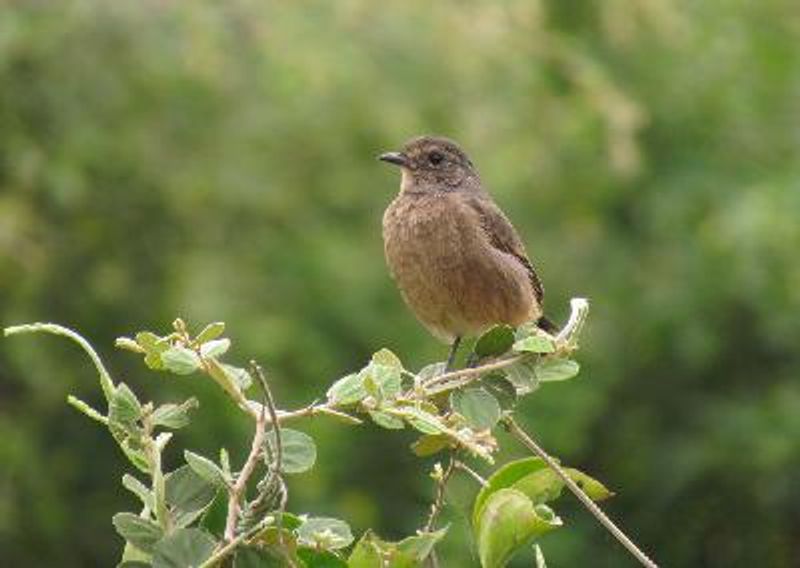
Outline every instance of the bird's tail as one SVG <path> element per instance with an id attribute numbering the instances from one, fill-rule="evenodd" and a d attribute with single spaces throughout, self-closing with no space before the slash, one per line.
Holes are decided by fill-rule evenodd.
<path id="1" fill-rule="evenodd" d="M 546 316 L 543 315 L 537 320 L 536 325 L 541 329 L 550 334 L 555 334 L 560 331 L 560 328 L 551 320 Z"/>

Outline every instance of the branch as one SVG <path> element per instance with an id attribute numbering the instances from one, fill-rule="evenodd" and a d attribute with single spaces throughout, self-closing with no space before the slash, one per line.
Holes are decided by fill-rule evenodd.
<path id="1" fill-rule="evenodd" d="M 240 502 L 246 490 L 247 483 L 255 468 L 261 455 L 263 448 L 267 422 L 265 413 L 266 405 L 262 405 L 261 410 L 256 416 L 256 426 L 249 455 L 235 483 L 231 489 L 229 495 L 228 510 L 224 534 L 225 540 L 229 542 L 234 541 L 236 524 L 241 508 Z"/>
<path id="2" fill-rule="evenodd" d="M 515 436 L 519 441 L 540 458 L 558 475 L 569 489 L 604 527 L 646 568 L 658 568 L 656 564 L 628 538 L 592 500 L 536 442 L 523 430 L 519 426 L 511 416 L 507 416 L 503 419 L 511 434 Z"/>
<path id="3" fill-rule="evenodd" d="M 455 468 L 456 461 L 451 453 L 447 468 L 443 471 L 440 465 L 437 461 L 432 477 L 436 480 L 437 484 L 436 496 L 434 502 L 431 506 L 431 510 L 426 524 L 423 530 L 425 532 L 432 532 L 436 519 L 444 505 L 445 491 L 446 486 Z"/>
<path id="4" fill-rule="evenodd" d="M 100 377 L 100 383 L 106 399 L 110 402 L 115 389 L 114 383 L 96 351 L 93 348 L 81 335 L 72 330 L 57 324 L 47 323 L 35 323 L 8 327 L 3 330 L 4 337 L 22 333 L 43 332 L 66 337 L 77 343 L 88 355 L 91 359 Z"/>
<path id="5" fill-rule="evenodd" d="M 421 386 L 426 396 L 431 396 L 439 394 L 465 386 L 487 373 L 512 366 L 532 356 L 528 353 L 520 353 L 506 356 L 482 365 L 448 372 L 433 378 Z M 556 354 L 568 353 L 577 348 L 577 341 L 587 317 L 589 309 L 589 302 L 583 298 L 574 298 L 570 301 L 571 311 L 569 320 L 562 330 L 553 339 L 556 345 Z"/>

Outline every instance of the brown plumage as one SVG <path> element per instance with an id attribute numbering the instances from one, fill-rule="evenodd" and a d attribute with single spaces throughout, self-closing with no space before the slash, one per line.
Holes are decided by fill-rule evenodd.
<path id="1" fill-rule="evenodd" d="M 410 140 L 401 151 L 382 154 L 379 159 L 401 166 L 402 175 L 400 193 L 388 207 L 383 217 L 383 233 L 387 263 L 405 301 L 423 325 L 434 335 L 444 341 L 455 345 L 461 337 L 477 335 L 496 324 L 505 323 L 514 326 L 533 320 L 549 332 L 554 326 L 542 313 L 543 287 L 519 237 L 511 223 L 483 188 L 473 164 L 455 142 L 444 138 L 424 136 Z"/>

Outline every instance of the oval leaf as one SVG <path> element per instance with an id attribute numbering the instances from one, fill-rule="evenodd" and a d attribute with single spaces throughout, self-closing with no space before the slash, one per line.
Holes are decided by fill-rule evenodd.
<path id="1" fill-rule="evenodd" d="M 475 354 L 482 358 L 487 357 L 495 357 L 501 355 L 509 350 L 514 343 L 514 329 L 507 325 L 497 325 L 486 332 L 479 338 L 474 348 Z"/>
<path id="2" fill-rule="evenodd" d="M 334 550 L 346 547 L 352 543 L 354 539 L 349 525 L 345 522 L 339 519 L 323 517 L 310 517 L 297 530 L 298 539 L 300 543 L 309 546 L 329 550 Z"/>
<path id="3" fill-rule="evenodd" d="M 542 335 L 531 335 L 513 343 L 513 349 L 518 352 L 526 352 L 543 354 L 555 352 L 555 344 L 551 339 Z"/>
<path id="4" fill-rule="evenodd" d="M 529 394 L 537 389 L 539 382 L 536 368 L 536 364 L 533 357 L 526 357 L 520 361 L 504 369 L 506 379 L 513 384 L 519 396 Z"/>
<path id="5" fill-rule="evenodd" d="M 450 396 L 450 401 L 452 409 L 462 415 L 474 430 L 484 430 L 493 428 L 499 420 L 501 415 L 501 408 L 496 398 L 483 388 L 467 388 L 462 390 L 453 391 Z"/>
<path id="6" fill-rule="evenodd" d="M 450 446 L 451 442 L 447 436 L 441 435 L 423 435 L 410 446 L 414 454 L 420 457 L 426 457 L 437 453 Z"/>
<path id="7" fill-rule="evenodd" d="M 302 432 L 286 428 L 281 428 L 281 441 L 282 457 L 281 472 L 288 474 L 301 473 L 310 470 L 313 466 L 316 460 L 317 451 L 315 443 L 312 437 Z M 267 442 L 269 445 L 269 450 L 274 459 L 276 446 L 275 441 L 276 438 L 274 430 L 267 435 Z"/>
<path id="8" fill-rule="evenodd" d="M 512 487 L 526 494 L 532 501 L 536 505 L 549 502 L 559 497 L 565 484 L 559 475 L 548 467 L 529 474 L 514 482 Z M 564 468 L 565 473 L 593 500 L 597 501 L 612 497 L 613 493 L 606 488 L 603 484 L 578 470 L 570 468 Z"/>
<path id="9" fill-rule="evenodd" d="M 202 344 L 215 339 L 222 335 L 225 329 L 225 322 L 214 322 L 207 325 L 195 338 L 196 342 Z"/>
<path id="10" fill-rule="evenodd" d="M 337 381 L 331 386 L 327 392 L 327 396 L 330 401 L 337 405 L 347 405 L 357 403 L 368 395 L 363 383 L 365 379 L 358 373 L 353 373 L 342 378 Z"/>
<path id="11" fill-rule="evenodd" d="M 402 370 L 403 366 L 399 358 L 391 351 L 388 349 L 384 348 L 373 354 L 371 361 L 374 363 L 384 365 Z"/>
<path id="12" fill-rule="evenodd" d="M 406 419 L 414 428 L 423 433 L 433 435 L 447 432 L 447 428 L 437 416 L 419 408 L 413 407 L 408 407 L 402 409 Z"/>
<path id="13" fill-rule="evenodd" d="M 200 348 L 201 354 L 204 357 L 219 357 L 228 351 L 231 344 L 231 339 L 225 338 L 208 341 L 202 344 Z"/>
<path id="14" fill-rule="evenodd" d="M 482 511 L 476 529 L 476 538 L 481 566 L 485 568 L 503 568 L 514 552 L 525 546 L 533 539 L 560 526 L 562 522 L 554 516 L 547 520 L 537 513 L 532 502 L 526 495 L 514 489 L 504 488 L 492 494 Z"/>
<path id="15" fill-rule="evenodd" d="M 174 429 L 179 429 L 189 424 L 189 411 L 199 407 L 199 401 L 194 397 L 192 397 L 181 404 L 165 404 L 160 406 L 154 410 L 151 416 L 151 421 L 153 425 Z"/>
<path id="16" fill-rule="evenodd" d="M 197 353 L 183 346 L 173 346 L 160 354 L 160 357 L 165 369 L 177 374 L 184 375 L 194 373 L 201 365 L 201 361 Z"/>
<path id="17" fill-rule="evenodd" d="M 190 524 L 198 517 L 211 505 L 217 492 L 217 487 L 196 474 L 188 465 L 184 465 L 166 476 L 165 483 L 165 500 L 171 508 L 173 519 L 177 527 L 184 527 Z"/>
<path id="18" fill-rule="evenodd" d="M 142 406 L 135 395 L 128 386 L 120 382 L 115 389 L 110 402 L 108 419 L 121 425 L 128 425 L 138 420 L 142 414 Z"/>
<path id="19" fill-rule="evenodd" d="M 112 522 L 117 532 L 128 542 L 135 547 L 150 554 L 153 550 L 155 545 L 163 536 L 163 532 L 160 526 L 152 520 L 140 517 L 132 513 L 126 512 L 113 515 Z"/>
<path id="20" fill-rule="evenodd" d="M 222 470 L 211 460 L 193 452 L 185 450 L 184 456 L 187 463 L 195 473 L 206 481 L 215 485 L 220 486 L 225 485 L 225 479 Z"/>
<path id="21" fill-rule="evenodd" d="M 211 556 L 216 544 L 213 538 L 207 533 L 199 529 L 177 529 L 156 544 L 153 553 L 153 568 L 183 568 L 199 566 Z"/>
<path id="22" fill-rule="evenodd" d="M 369 415 L 375 423 L 384 428 L 391 429 L 404 429 L 404 423 L 401 419 L 382 411 L 369 411 Z"/>
<path id="23" fill-rule="evenodd" d="M 570 379 L 576 376 L 579 372 L 580 368 L 578 363 L 569 359 L 543 359 L 535 368 L 536 377 L 539 381 L 546 382 L 560 381 Z"/>
<path id="24" fill-rule="evenodd" d="M 510 462 L 505 464 L 496 470 L 487 480 L 487 484 L 481 489 L 476 497 L 473 509 L 473 526 L 477 525 L 479 515 L 489 496 L 501 489 L 510 487 L 519 480 L 532 473 L 547 468 L 546 464 L 541 458 L 535 457 L 531 457 Z"/>

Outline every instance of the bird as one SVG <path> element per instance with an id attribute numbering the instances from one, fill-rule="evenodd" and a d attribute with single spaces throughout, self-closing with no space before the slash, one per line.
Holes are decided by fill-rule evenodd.
<path id="1" fill-rule="evenodd" d="M 386 262 L 405 302 L 420 322 L 431 334 L 451 346 L 446 368 L 451 369 L 462 338 L 479 335 L 499 323 L 517 327 L 529 321 L 550 334 L 559 329 L 543 312 L 544 287 L 514 226 L 485 189 L 477 170 L 465 151 L 454 141 L 444 137 L 425 135 L 413 138 L 405 143 L 401 150 L 382 153 L 377 159 L 400 167 L 401 177 L 399 193 L 385 210 L 382 226 Z"/>

